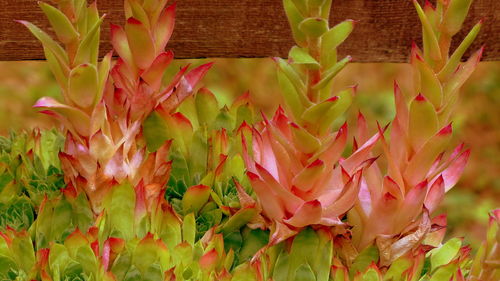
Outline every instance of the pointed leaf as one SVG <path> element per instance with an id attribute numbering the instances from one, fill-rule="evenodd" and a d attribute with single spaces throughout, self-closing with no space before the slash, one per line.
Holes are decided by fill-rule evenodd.
<path id="1" fill-rule="evenodd" d="M 283 3 L 290 27 L 291 27 L 293 36 L 295 41 L 297 45 L 305 47 L 306 43 L 306 37 L 304 33 L 299 29 L 299 25 L 304 19 L 296 5 L 294 4 L 294 0 L 283 0 Z"/>
<path id="2" fill-rule="evenodd" d="M 460 30 L 465 19 L 468 13 L 472 0 L 455 0 L 451 1 L 450 0 L 443 17 L 441 26 L 443 31 L 450 36 L 454 35 Z"/>
<path id="3" fill-rule="evenodd" d="M 168 7 L 162 12 L 158 21 L 153 31 L 155 36 L 155 46 L 158 51 L 163 51 L 172 34 L 175 22 L 175 15 L 176 3 L 174 3 Z"/>
<path id="4" fill-rule="evenodd" d="M 435 134 L 437 130 L 438 125 L 438 121 L 436 111 L 432 104 L 420 93 L 411 103 L 410 107 L 409 116 L 409 137 L 414 149 L 417 150 Z"/>
<path id="5" fill-rule="evenodd" d="M 99 93 L 99 86 L 97 69 L 94 65 L 86 64 L 81 64 L 76 67 L 72 69 L 69 77 L 68 90 L 68 95 L 72 102 L 74 102 L 78 107 L 83 108 L 87 108 L 94 104 L 94 102 Z"/>
<path id="6" fill-rule="evenodd" d="M 293 46 L 289 53 L 289 59 L 291 59 L 293 64 L 303 64 L 313 69 L 318 69 L 319 67 L 319 63 L 303 48 L 297 47 L 299 46 Z"/>
<path id="7" fill-rule="evenodd" d="M 133 18 L 129 18 L 126 23 L 125 28 L 125 32 L 127 36 L 127 41 L 135 63 L 140 69 L 147 69 L 152 63 L 156 56 L 156 52 L 152 37 L 148 30 L 140 20 Z"/>
<path id="8" fill-rule="evenodd" d="M 448 61 L 441 71 L 440 71 L 438 75 L 440 79 L 444 80 L 445 79 L 456 70 L 459 64 L 461 59 L 465 52 L 476 38 L 483 24 L 483 21 L 478 22 L 470 31 L 450 57 Z"/>
<path id="9" fill-rule="evenodd" d="M 298 27 L 300 31 L 301 31 L 308 36 L 315 38 L 319 37 L 325 33 L 328 29 L 328 21 L 322 18 L 306 18 L 302 21 L 301 21 Z"/>
<path id="10" fill-rule="evenodd" d="M 322 74 L 323 78 L 312 87 L 314 90 L 318 90 L 323 88 L 328 85 L 328 84 L 352 59 L 349 55 L 328 69 Z"/>
<path id="11" fill-rule="evenodd" d="M 67 44 L 72 42 L 78 38 L 78 34 L 70 21 L 66 16 L 66 15 L 56 8 L 48 4 L 39 1 L 39 5 L 47 17 L 57 36 L 62 43 Z"/>
<path id="12" fill-rule="evenodd" d="M 193 212 L 197 214 L 200 209 L 205 205 L 209 198 L 211 189 L 209 186 L 203 185 L 199 185 L 193 186 L 187 189 L 182 199 L 182 203 L 184 214 L 187 214 Z"/>

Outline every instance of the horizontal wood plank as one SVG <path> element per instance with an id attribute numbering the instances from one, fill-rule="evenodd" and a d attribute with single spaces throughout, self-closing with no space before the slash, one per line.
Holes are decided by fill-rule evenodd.
<path id="1" fill-rule="evenodd" d="M 293 42 L 284 11 L 280 0 L 179 0 L 178 5 L 175 31 L 167 47 L 174 50 L 176 58 L 227 57 L 233 58 L 242 57 L 263 57 L 278 56 L 285 57 Z M 406 62 L 412 41 L 420 42 L 420 25 L 412 3 L 408 0 L 333 0 L 331 19 L 331 25 L 349 18 L 359 21 L 353 33 L 341 47 L 339 51 L 341 55 L 351 54 L 356 62 Z M 0 0 L 0 60 L 38 60 L 44 58 L 41 44 L 20 24 L 13 21 L 16 19 L 28 20 L 48 30 L 48 22 L 38 7 L 36 0 Z M 471 49 L 476 49 L 485 44 L 484 60 L 500 60 L 500 0 L 475 0 L 472 6 L 462 32 L 456 36 L 452 46 L 456 46 L 473 24 L 481 19 L 485 20 L 484 27 Z M 122 10 L 123 0 L 98 0 L 99 12 L 107 14 L 106 23 L 101 37 L 103 42 L 101 49 L 103 54 L 111 49 L 109 42 L 109 23 L 123 24 L 124 19 Z"/>

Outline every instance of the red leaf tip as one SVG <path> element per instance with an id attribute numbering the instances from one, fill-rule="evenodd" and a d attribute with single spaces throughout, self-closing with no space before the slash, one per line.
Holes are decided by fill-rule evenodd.
<path id="1" fill-rule="evenodd" d="M 131 18 L 127 19 L 127 23 L 130 24 L 138 25 L 142 25 L 142 22 L 137 19 L 133 17 L 129 17 Z"/>
<path id="2" fill-rule="evenodd" d="M 256 180 L 260 178 L 257 174 L 253 173 L 254 172 L 247 171 L 247 173 L 246 173 L 250 180 Z"/>
<path id="3" fill-rule="evenodd" d="M 338 96 L 334 96 L 329 98 L 325 101 L 330 102 L 334 102 L 338 100 L 340 98 Z"/>
<path id="4" fill-rule="evenodd" d="M 427 100 L 423 94 L 421 93 L 419 93 L 415 98 L 416 101 L 423 102 Z"/>
<path id="5" fill-rule="evenodd" d="M 309 165 L 308 164 L 308 168 L 311 168 L 322 165 L 325 163 L 320 159 L 317 159 L 314 161 Z"/>
<path id="6" fill-rule="evenodd" d="M 441 129 L 438 133 L 438 135 L 448 135 L 452 133 L 452 123 L 449 123 L 449 124 Z"/>

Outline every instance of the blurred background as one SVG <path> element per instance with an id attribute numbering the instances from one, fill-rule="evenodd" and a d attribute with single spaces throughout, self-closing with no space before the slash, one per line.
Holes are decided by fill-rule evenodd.
<path id="1" fill-rule="evenodd" d="M 467 84 L 462 88 L 461 97 L 453 122 L 455 142 L 463 141 L 472 151 L 468 165 L 458 185 L 447 194 L 441 208 L 435 214 L 448 213 L 448 236 L 465 236 L 465 240 L 477 250 L 479 242 L 483 239 L 488 218 L 488 211 L 496 207 L 500 207 L 500 62 L 482 62 Z M 0 62 L 0 134 L 5 135 L 11 130 L 28 130 L 35 127 L 50 128 L 58 125 L 45 115 L 36 113 L 31 107 L 39 97 L 46 96 L 60 98 L 60 91 L 45 62 L 21 61 L 23 62 Z M 336 77 L 335 87 L 341 89 L 350 85 L 358 84 L 358 92 L 347 118 L 353 125 L 358 112 L 362 111 L 374 132 L 377 120 L 382 124 L 386 124 L 392 120 L 394 113 L 392 84 L 394 80 L 398 81 L 403 89 L 408 88 L 410 69 L 408 64 L 372 63 L 351 63 Z M 210 59 L 216 63 L 204 80 L 204 85 L 217 95 L 221 104 L 230 104 L 234 98 L 248 90 L 255 105 L 270 115 L 281 101 L 275 71 L 275 65 L 271 59 Z M 165 74 L 168 80 L 181 66 L 190 63 L 197 65 L 208 60 L 177 60 L 170 68 L 171 73 Z"/>

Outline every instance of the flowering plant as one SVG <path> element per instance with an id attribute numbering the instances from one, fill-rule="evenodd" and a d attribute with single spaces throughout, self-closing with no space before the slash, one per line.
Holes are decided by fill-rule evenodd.
<path id="1" fill-rule="evenodd" d="M 460 88 L 477 66 L 482 48 L 464 62 L 460 60 L 482 27 L 482 22 L 475 25 L 458 48 L 450 54 L 450 40 L 460 29 L 472 1 L 468 0 L 438 1 L 435 7 L 413 1 L 423 29 L 423 49 L 413 46 L 410 59 L 413 75 L 411 91 L 403 93 L 395 81 L 394 90 L 396 113 L 393 122 L 371 133 L 361 112 L 355 125 L 338 122 L 354 100 L 356 85 L 334 93 L 332 80 L 352 58 L 337 59 L 337 48 L 355 27 L 351 19 L 329 27 L 330 0 L 283 0 L 283 4 L 297 45 L 290 50 L 288 59 L 274 58 L 284 102 L 271 117 L 258 113 L 247 92 L 228 106 L 220 107 L 217 96 L 199 83 L 212 65 L 185 66 L 170 80 L 163 76 L 173 58 L 173 52 L 165 50 L 174 26 L 176 5 L 164 0 L 125 0 L 126 26 L 111 25 L 111 40 L 117 59 L 110 52 L 99 62 L 99 35 L 104 16 L 99 16 L 96 4 L 87 5 L 86 0 L 58 1 L 57 7 L 44 3 L 39 4 L 51 24 L 59 43 L 30 22 L 21 21 L 42 43 L 48 63 L 63 92 L 63 101 L 42 97 L 33 107 L 59 120 L 63 129 L 0 137 L 0 280 L 346 280 L 500 280 L 500 210 L 491 211 L 487 237 L 474 257 L 460 238 L 445 240 L 446 216 L 433 214 L 445 194 L 459 179 L 470 153 L 463 143 L 450 149 L 451 118 Z"/>

